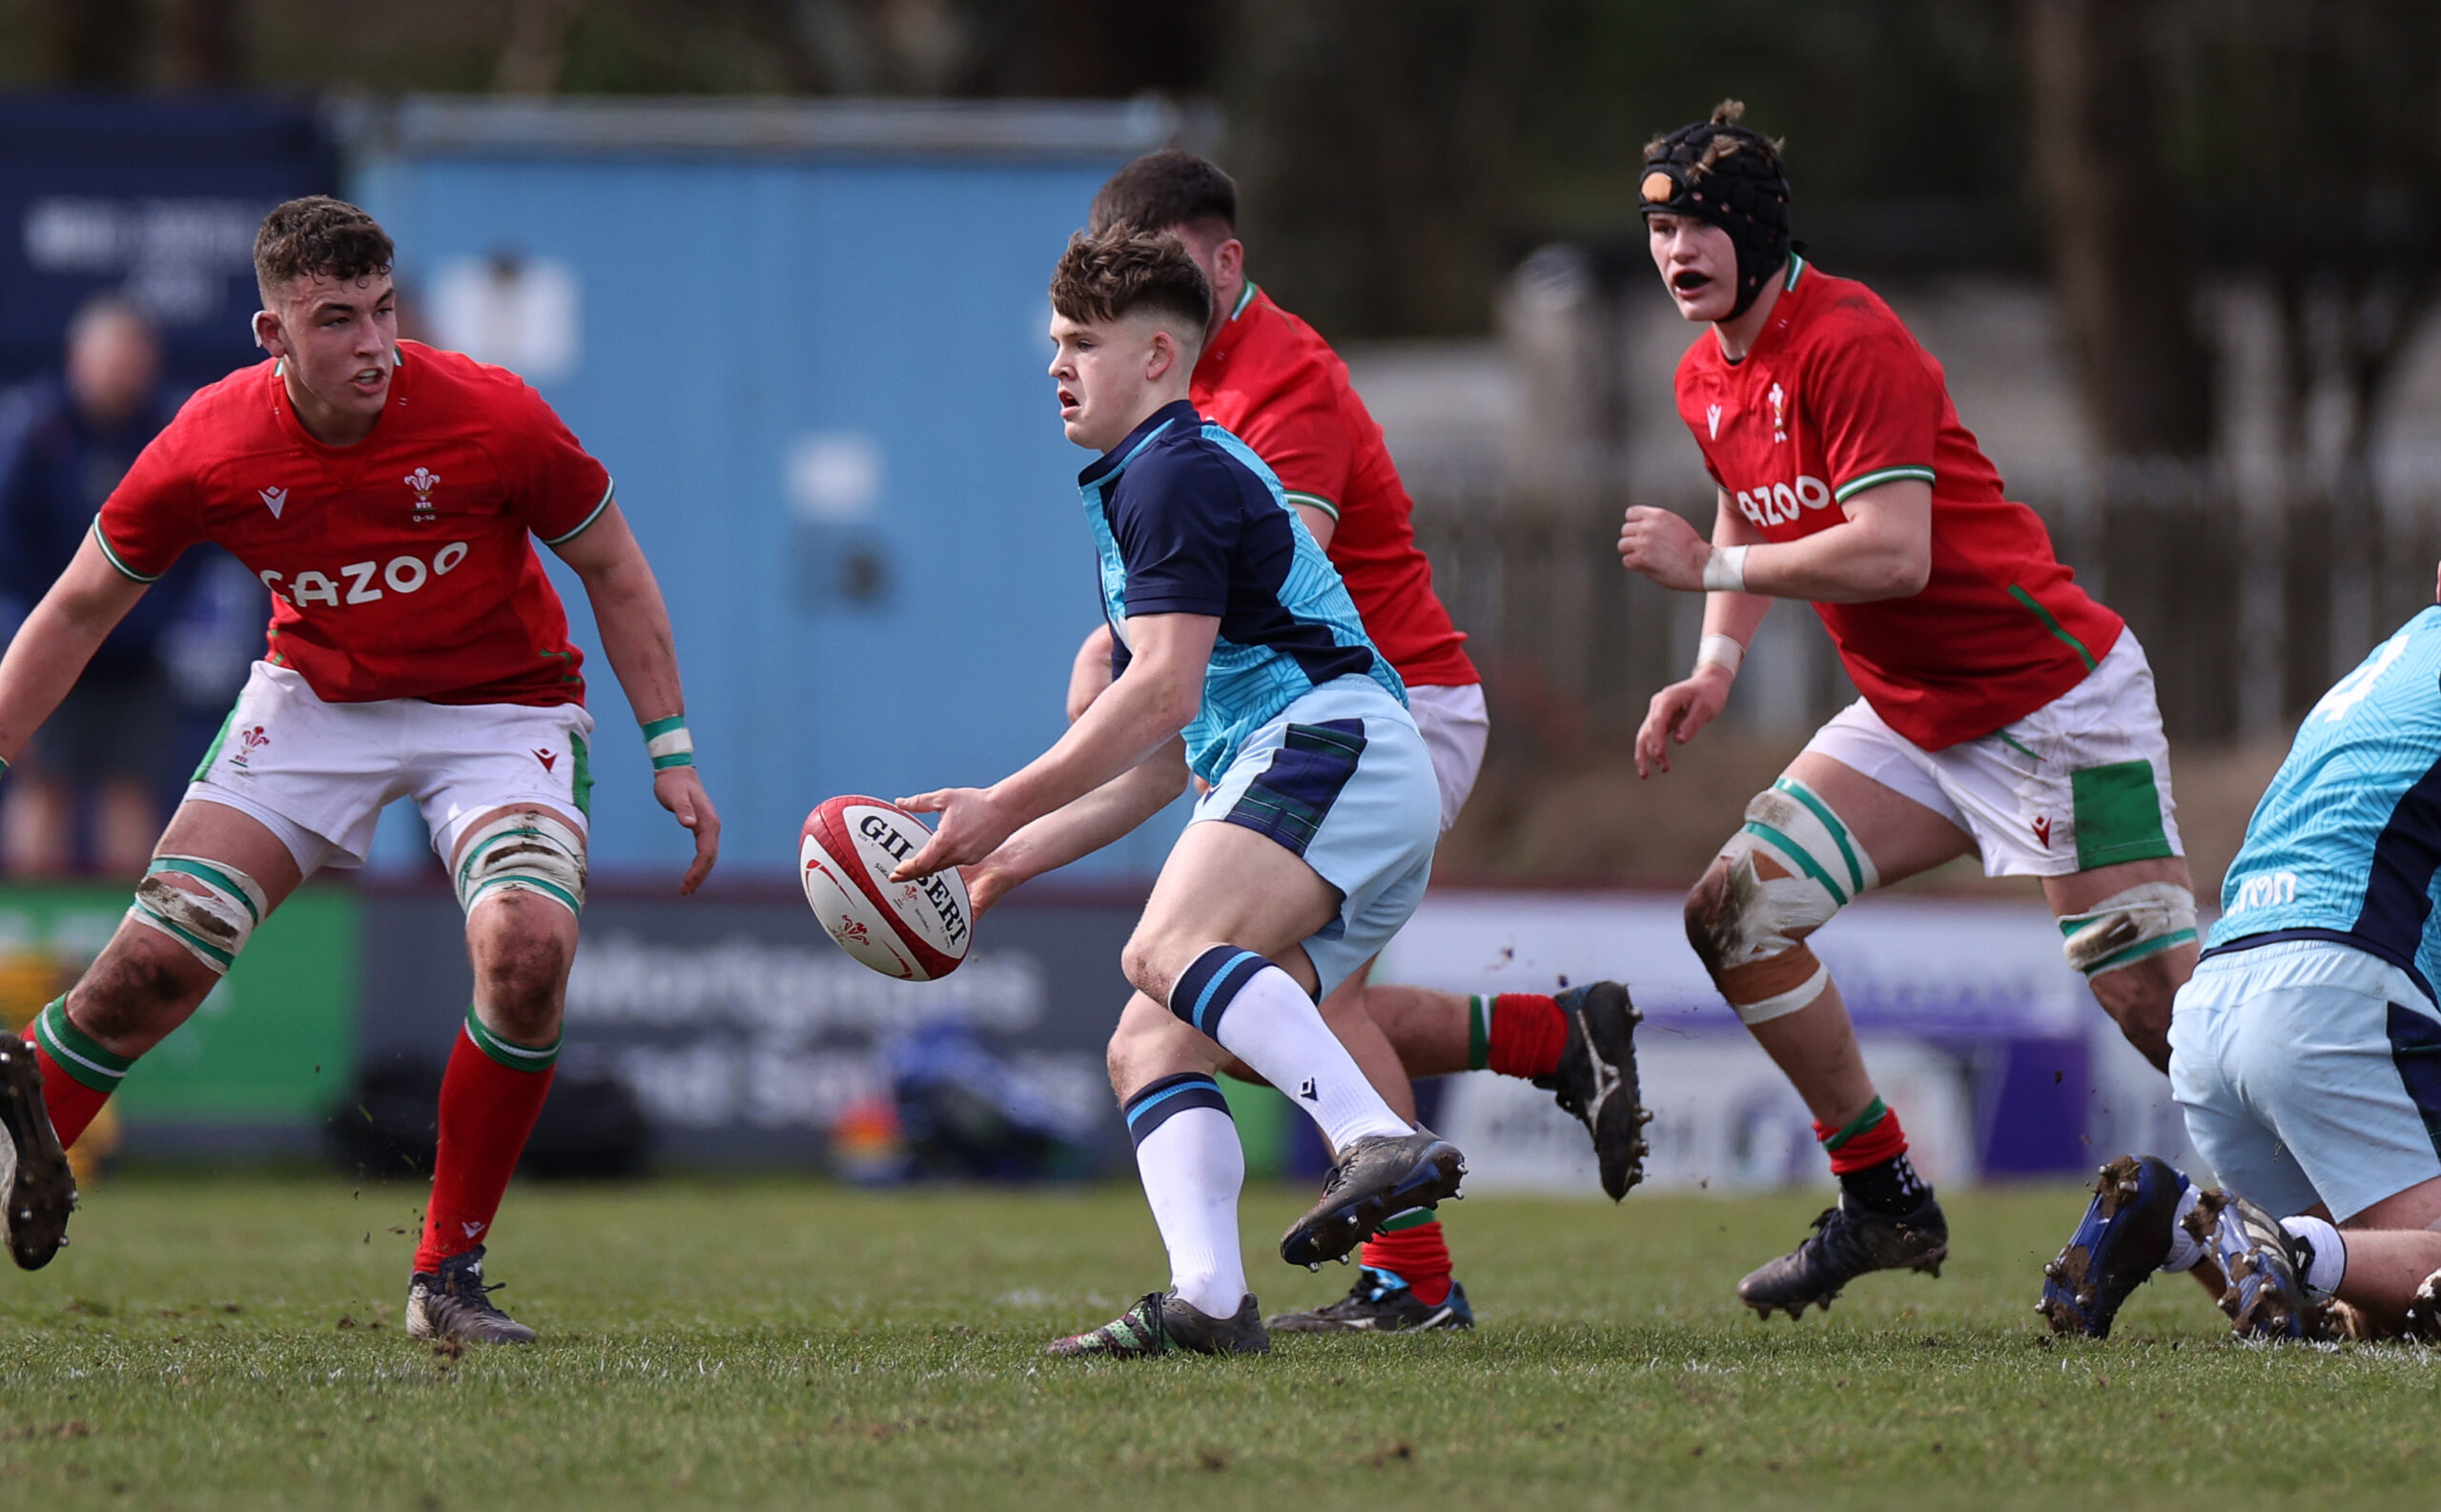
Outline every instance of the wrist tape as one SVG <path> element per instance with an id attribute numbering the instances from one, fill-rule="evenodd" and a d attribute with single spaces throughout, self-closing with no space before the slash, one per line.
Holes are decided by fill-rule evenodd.
<path id="1" fill-rule="evenodd" d="M 694 766 L 693 744 L 683 714 L 646 723 L 642 726 L 648 755 L 656 771 L 674 767 Z"/>

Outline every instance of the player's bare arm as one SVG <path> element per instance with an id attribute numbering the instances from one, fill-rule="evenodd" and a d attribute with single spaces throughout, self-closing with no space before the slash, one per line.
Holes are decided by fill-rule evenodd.
<path id="1" fill-rule="evenodd" d="M 899 800 L 904 808 L 942 814 L 933 840 L 893 873 L 893 880 L 912 880 L 945 868 L 982 862 L 1021 828 L 1101 787 L 1174 741 L 1201 705 L 1205 674 L 1219 631 L 1218 616 L 1161 614 L 1130 619 L 1133 658 L 1124 671 L 1044 756 L 990 788 L 947 788 Z"/>
<path id="2" fill-rule="evenodd" d="M 112 567 L 90 533 L 66 570 L 22 624 L 0 660 L 0 762 L 12 761 L 36 728 L 58 707 L 106 637 L 142 596 L 146 588 Z"/>
<path id="3" fill-rule="evenodd" d="M 1733 545 L 1705 541 L 1681 517 L 1663 509 L 1641 505 L 1628 509 L 1617 546 L 1624 565 L 1679 592 L 1717 589 L 1735 583 L 1745 593 L 1820 603 L 1865 603 L 1910 597 L 1923 589 L 1931 571 L 1931 487 L 1918 480 L 1898 480 L 1862 490 L 1841 503 L 1844 521 L 1796 541 Z"/>
<path id="4" fill-rule="evenodd" d="M 1065 705 L 1066 717 L 1073 724 L 1113 682 L 1111 667 L 1113 638 L 1109 625 L 1105 623 L 1096 626 L 1083 640 L 1073 663 Z"/>
<path id="5" fill-rule="evenodd" d="M 583 533 L 553 549 L 578 574 L 591 603 L 607 658 L 636 716 L 648 727 L 684 715 L 684 699 L 667 611 L 649 564 L 618 506 L 614 502 Z M 695 856 L 680 885 L 681 894 L 693 893 L 718 860 L 720 820 L 693 765 L 656 766 L 654 796 L 695 838 Z"/>
<path id="6" fill-rule="evenodd" d="M 1723 711 L 1745 650 L 1771 607 L 1771 599 L 1757 594 L 1717 591 L 1708 594 L 1701 640 L 1694 668 L 1689 677 L 1662 688 L 1653 696 L 1636 740 L 1635 755 L 1639 778 L 1669 769 L 1668 746 L 1686 744 Z M 1759 542 L 1760 535 L 1737 513 L 1724 491 L 1718 500 L 1712 539 L 1715 550 Z"/>

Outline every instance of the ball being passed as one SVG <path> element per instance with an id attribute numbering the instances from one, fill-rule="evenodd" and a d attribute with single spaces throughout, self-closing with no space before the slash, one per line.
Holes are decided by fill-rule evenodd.
<path id="1" fill-rule="evenodd" d="M 853 958 L 879 973 L 903 980 L 927 981 L 946 975 L 964 960 L 971 940 L 972 908 L 962 877 L 954 868 L 913 882 L 892 883 L 890 872 L 927 843 L 930 831 L 915 815 L 879 798 L 851 795 L 832 798 L 809 814 L 801 832 L 801 880 L 810 906 L 827 932 Z"/>

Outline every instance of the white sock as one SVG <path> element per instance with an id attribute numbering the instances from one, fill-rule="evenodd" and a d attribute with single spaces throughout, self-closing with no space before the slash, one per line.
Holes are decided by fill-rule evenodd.
<path id="1" fill-rule="evenodd" d="M 2191 1236 L 2185 1226 L 2185 1220 L 2200 1200 L 2201 1190 L 2190 1182 L 2185 1187 L 2172 1217 L 2169 1252 L 2159 1269 L 2165 1272 L 2182 1272 L 2189 1270 L 2207 1254 L 2207 1246 Z"/>
<path id="2" fill-rule="evenodd" d="M 1173 988 L 1170 1006 L 1174 1014 L 1214 1038 L 1313 1117 L 1335 1152 L 1343 1152 L 1357 1138 L 1374 1134 L 1404 1135 L 1412 1131 L 1371 1086 L 1302 988 L 1286 972 L 1253 952 L 1218 945 L 1198 958 Z"/>
<path id="3" fill-rule="evenodd" d="M 1172 1291 L 1208 1317 L 1234 1318 L 1247 1293 L 1236 1210 L 1244 1174 L 1243 1151 L 1233 1122 L 1211 1078 L 1194 1075 L 1166 1078 L 1139 1092 L 1127 1105 L 1140 1178 L 1169 1258 Z"/>
<path id="4" fill-rule="evenodd" d="M 2302 1216 L 2280 1220 L 2282 1228 L 2294 1238 L 2303 1242 L 2308 1252 L 2308 1262 L 2300 1278 L 2316 1301 L 2327 1300 L 2336 1293 L 2346 1271 L 2346 1245 L 2342 1234 L 2333 1224 L 2316 1217 Z"/>

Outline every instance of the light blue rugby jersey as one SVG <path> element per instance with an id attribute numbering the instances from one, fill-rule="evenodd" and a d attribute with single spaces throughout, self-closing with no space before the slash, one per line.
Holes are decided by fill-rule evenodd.
<path id="1" fill-rule="evenodd" d="M 2223 916 L 2212 930 L 2207 955 L 2284 939 L 2323 938 L 2348 943 L 2398 966 L 2431 995 L 2441 971 L 2441 929 L 2434 916 L 2436 872 L 2441 874 L 2441 606 L 2418 614 L 2325 695 L 2304 721 L 2287 756 L 2253 813 L 2242 849 L 2224 881 Z"/>
<path id="2" fill-rule="evenodd" d="M 1368 677 L 1404 708 L 1405 684 L 1372 644 L 1336 569 L 1284 498 L 1276 476 L 1243 442 L 1180 400 L 1158 411 L 1078 477 L 1083 503 L 1099 558 L 1103 606 L 1115 632 L 1114 671 L 1122 671 L 1129 658 L 1128 615 L 1192 612 L 1221 620 L 1199 712 L 1183 730 L 1191 770 L 1210 782 L 1219 779 L 1246 739 L 1307 691 L 1344 676 Z"/>

